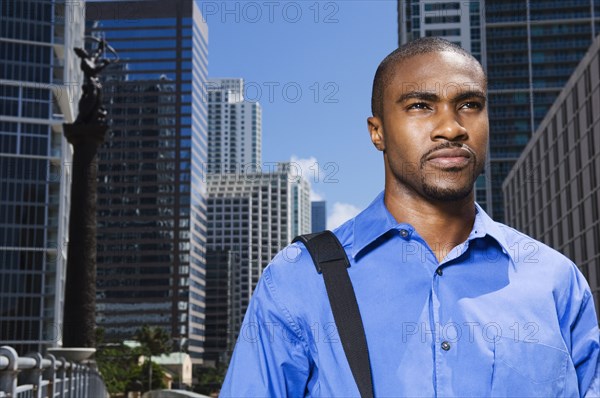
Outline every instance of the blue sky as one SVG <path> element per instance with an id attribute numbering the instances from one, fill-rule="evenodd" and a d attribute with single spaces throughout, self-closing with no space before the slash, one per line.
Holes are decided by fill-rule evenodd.
<path id="1" fill-rule="evenodd" d="M 200 5 L 209 28 L 209 77 L 240 77 L 245 79 L 247 99 L 260 102 L 263 110 L 263 161 L 266 170 L 271 162 L 294 160 L 301 166 L 302 173 L 310 182 L 316 194 L 327 201 L 330 228 L 367 206 L 383 188 L 383 166 L 381 153 L 377 152 L 369 140 L 366 119 L 370 114 L 370 97 L 372 80 L 377 64 L 397 46 L 397 2 L 393 0 L 359 1 L 265 1 L 254 1 L 201 1 Z"/>

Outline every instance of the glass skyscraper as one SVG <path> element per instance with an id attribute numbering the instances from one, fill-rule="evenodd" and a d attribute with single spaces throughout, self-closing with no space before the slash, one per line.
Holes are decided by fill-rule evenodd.
<path id="1" fill-rule="evenodd" d="M 187 348 L 195 363 L 201 362 L 204 335 L 205 259 L 206 217 L 203 182 L 201 178 L 202 165 L 206 163 L 206 105 L 203 92 L 192 88 L 205 86 L 207 67 L 207 28 L 194 1 L 179 0 L 167 3 L 158 1 L 131 2 L 123 1 L 94 3 L 87 16 L 89 34 L 106 38 L 119 54 L 121 61 L 104 73 L 105 100 L 112 129 L 99 153 L 98 190 L 97 295 L 97 322 L 110 341 L 132 338 L 136 330 L 145 325 L 162 327 L 176 340 L 187 339 Z"/>
<path id="2" fill-rule="evenodd" d="M 311 201 L 311 232 L 316 233 L 314 232 L 319 232 L 323 231 L 327 229 L 326 223 L 327 219 L 326 201 Z"/>
<path id="3" fill-rule="evenodd" d="M 76 111 L 78 88 L 82 80 L 78 60 L 71 48 L 83 46 L 83 2 L 9 0 L 0 3 L 0 343 L 14 346 L 22 356 L 29 351 L 41 351 L 46 347 L 60 345 L 62 325 L 69 208 L 71 150 L 63 136 L 62 123 L 73 122 Z"/>
<path id="4" fill-rule="evenodd" d="M 485 5 L 485 24 L 489 103 L 490 128 L 492 211 L 494 218 L 500 221 L 504 221 L 504 210 L 502 183 L 560 92 L 600 30 L 600 0 L 574 0 L 566 2 L 530 1 L 512 0 L 508 1 L 486 0 Z"/>

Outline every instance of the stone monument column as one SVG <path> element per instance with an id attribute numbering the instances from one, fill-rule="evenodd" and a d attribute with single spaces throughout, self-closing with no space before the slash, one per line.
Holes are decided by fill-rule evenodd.
<path id="1" fill-rule="evenodd" d="M 69 237 L 64 308 L 63 333 L 63 347 L 95 347 L 96 259 L 96 250 L 97 150 L 104 140 L 108 127 L 100 124 L 64 124 L 65 137 L 73 147 L 72 178 L 69 230 Z"/>
<path id="2" fill-rule="evenodd" d="M 97 185 L 97 150 L 104 140 L 108 127 L 106 121 L 106 111 L 102 105 L 102 86 L 99 79 L 99 73 L 113 61 L 102 57 L 107 49 L 116 56 L 115 51 L 103 39 L 87 38 L 98 42 L 97 48 L 90 54 L 85 50 L 80 48 L 73 49 L 81 59 L 81 68 L 84 74 L 84 82 L 82 86 L 82 96 L 78 104 L 79 112 L 74 124 L 63 124 L 65 137 L 73 148 L 72 178 L 68 245 L 63 328 L 63 348 L 95 348 L 96 268 L 96 217 Z"/>

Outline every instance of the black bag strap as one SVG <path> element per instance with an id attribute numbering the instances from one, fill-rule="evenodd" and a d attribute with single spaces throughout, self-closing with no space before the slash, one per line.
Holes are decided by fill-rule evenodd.
<path id="1" fill-rule="evenodd" d="M 333 315 L 346 357 L 362 398 L 370 398 L 374 397 L 371 369 L 365 333 L 355 294 L 347 269 L 350 265 L 344 249 L 335 235 L 330 230 L 317 233 L 297 236 L 292 242 L 302 242 L 308 250 L 318 272 L 323 274 L 324 281 Z"/>

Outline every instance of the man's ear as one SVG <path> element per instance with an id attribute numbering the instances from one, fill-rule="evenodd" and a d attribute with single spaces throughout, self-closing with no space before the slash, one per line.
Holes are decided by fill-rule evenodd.
<path id="1" fill-rule="evenodd" d="M 370 134 L 371 140 L 375 147 L 380 151 L 384 151 L 385 149 L 384 137 L 383 126 L 380 118 L 375 116 L 367 118 L 369 132 Z"/>

